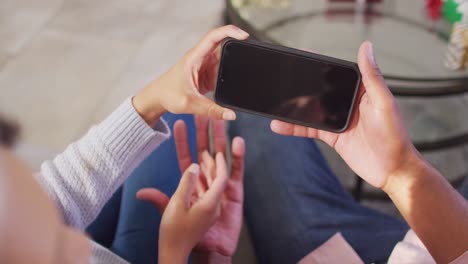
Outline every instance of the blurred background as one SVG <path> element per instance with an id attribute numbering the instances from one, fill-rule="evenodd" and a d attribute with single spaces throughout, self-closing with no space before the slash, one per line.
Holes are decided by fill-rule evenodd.
<path id="1" fill-rule="evenodd" d="M 468 123 L 466 117 L 468 105 L 468 75 L 465 69 L 468 46 L 467 21 L 464 17 L 463 1 L 385 0 L 202 0 L 194 1 L 162 0 L 0 0 L 0 113 L 18 122 L 22 132 L 15 151 L 37 171 L 41 162 L 52 157 L 82 135 L 94 124 L 100 121 L 124 100 L 161 75 L 172 65 L 210 29 L 228 23 L 236 24 L 250 33 L 252 37 L 265 41 L 318 52 L 323 54 L 354 61 L 360 42 L 370 39 L 374 44 L 377 60 L 390 87 L 397 97 L 413 140 L 428 159 L 456 186 L 467 172 L 468 149 L 464 146 L 468 139 Z M 363 203 L 392 214 L 399 214 L 383 194 L 360 182 L 334 152 L 322 144 L 322 149 L 342 181 Z M 235 263 L 255 263 L 254 252 L 250 244 L 247 231 L 244 229 Z"/>
<path id="2" fill-rule="evenodd" d="M 55 153 L 64 149 L 65 146 L 85 133 L 90 126 L 101 120 L 125 99 L 165 72 L 173 64 L 211 28 L 221 25 L 224 6 L 223 1 L 205 1 L 105 0 L 101 1 L 83 0 L 0 0 L 0 112 L 18 121 L 22 128 L 22 138 L 19 147 L 24 155 Z M 34 169 L 43 160 L 42 156 L 37 160 L 33 157 L 28 157 Z"/>

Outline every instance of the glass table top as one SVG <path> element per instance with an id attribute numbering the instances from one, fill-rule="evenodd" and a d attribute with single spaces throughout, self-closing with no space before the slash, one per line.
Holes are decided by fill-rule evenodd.
<path id="1" fill-rule="evenodd" d="M 347 60 L 355 61 L 359 45 L 367 39 L 373 42 L 377 60 L 386 78 L 395 79 L 420 79 L 427 80 L 468 78 L 468 71 L 454 71 L 446 68 L 444 64 L 451 25 L 444 20 L 433 21 L 428 14 L 424 0 L 382 0 L 370 5 L 357 5 L 358 1 L 314 0 L 230 0 L 228 4 L 235 10 L 241 19 L 248 23 L 250 29 L 256 31 L 258 37 L 264 40 L 295 48 L 312 50 L 319 53 Z"/>

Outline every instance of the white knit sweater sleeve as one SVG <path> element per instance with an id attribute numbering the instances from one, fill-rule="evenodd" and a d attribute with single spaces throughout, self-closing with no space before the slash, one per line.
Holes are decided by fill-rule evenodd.
<path id="1" fill-rule="evenodd" d="M 40 173 L 35 175 L 60 210 L 67 225 L 71 226 L 79 230 L 83 230 L 95 219 L 102 208 L 116 190 L 127 178 L 134 169 L 154 150 L 165 140 L 170 136 L 170 130 L 162 119 L 153 130 L 134 109 L 131 98 L 125 101 L 108 117 L 101 123 L 91 128 L 85 136 L 76 142 L 68 146 L 64 152 L 51 161 L 47 161 L 42 164 Z"/>

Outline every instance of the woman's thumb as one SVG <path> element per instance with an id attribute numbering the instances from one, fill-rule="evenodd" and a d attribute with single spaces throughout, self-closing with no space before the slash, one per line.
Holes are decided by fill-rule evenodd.
<path id="1" fill-rule="evenodd" d="M 236 119 L 236 115 L 234 111 L 220 106 L 210 99 L 200 94 L 193 103 L 192 107 L 192 111 L 194 114 L 220 120 L 227 120 L 227 121 Z"/>

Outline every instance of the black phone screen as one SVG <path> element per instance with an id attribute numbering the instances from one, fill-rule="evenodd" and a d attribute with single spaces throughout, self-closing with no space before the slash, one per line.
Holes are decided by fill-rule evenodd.
<path id="1" fill-rule="evenodd" d="M 314 127 L 335 131 L 343 130 L 347 125 L 356 91 L 359 85 L 360 77 L 356 70 L 350 67 L 342 66 L 336 63 L 324 61 L 318 59 L 236 42 L 228 43 L 224 46 L 223 51 L 215 96 L 217 102 L 236 108 L 260 113 L 273 117 Z"/>

